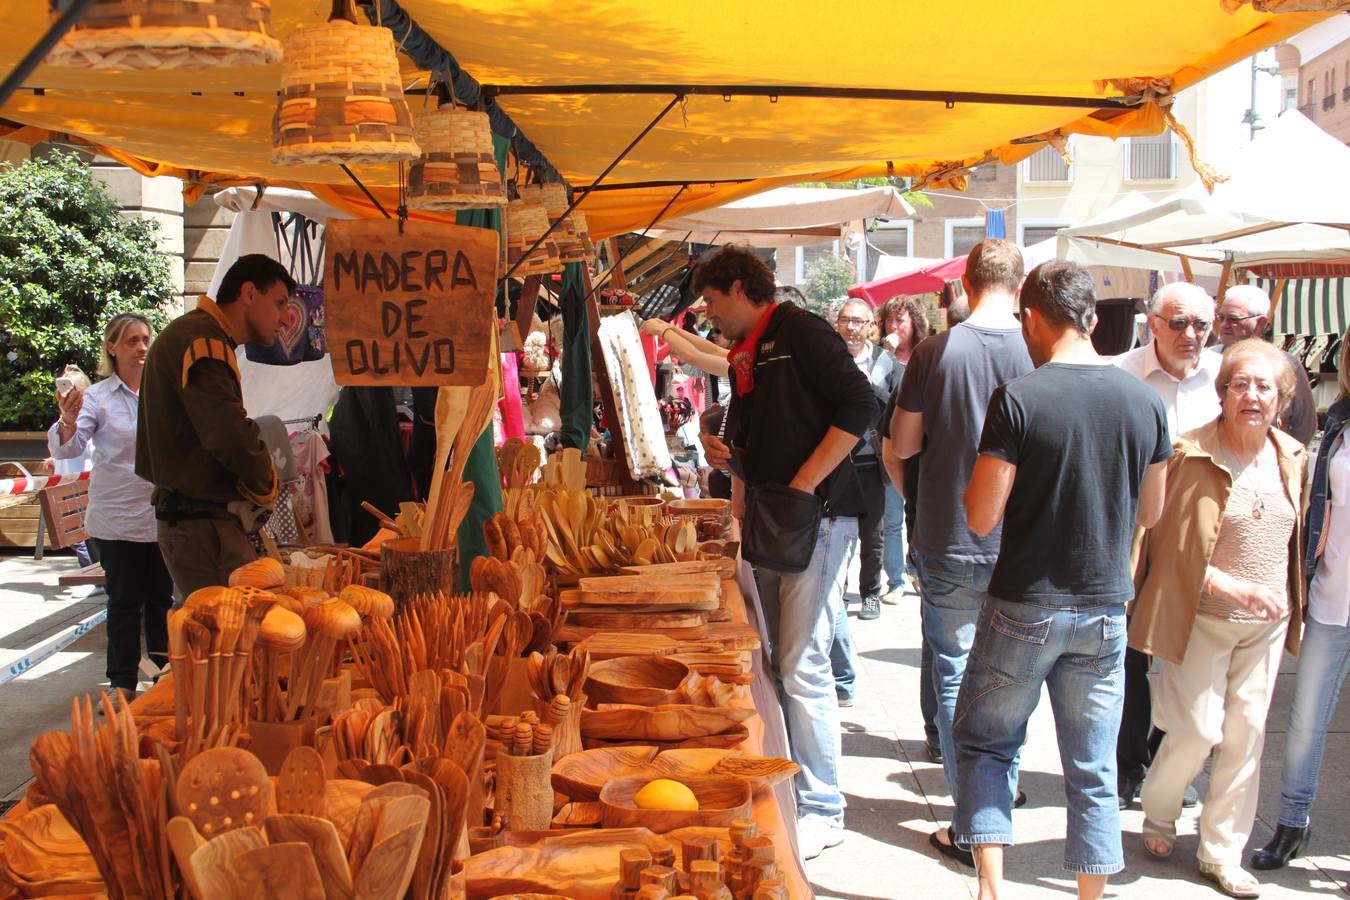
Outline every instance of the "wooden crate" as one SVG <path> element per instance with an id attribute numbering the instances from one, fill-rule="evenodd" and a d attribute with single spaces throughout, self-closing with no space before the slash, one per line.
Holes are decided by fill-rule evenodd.
<path id="1" fill-rule="evenodd" d="M 22 548 L 31 549 L 35 547 L 41 512 L 36 493 L 23 495 L 0 497 L 0 548 Z"/>

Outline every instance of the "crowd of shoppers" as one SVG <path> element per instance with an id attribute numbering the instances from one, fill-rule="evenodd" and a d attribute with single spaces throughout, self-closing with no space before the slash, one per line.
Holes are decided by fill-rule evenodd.
<path id="1" fill-rule="evenodd" d="M 970 317 L 930 336 L 927 319 L 912 299 L 895 298 L 872 315 L 861 301 L 844 302 L 828 331 L 802 315 L 782 316 L 770 299 L 766 268 L 745 250 L 723 249 L 699 270 L 710 318 L 735 343 L 724 363 L 735 381 L 725 440 L 705 435 L 710 461 L 731 465 L 738 515 L 782 484 L 813 495 L 823 512 L 809 565 L 797 575 L 757 565 L 795 758 L 804 855 L 808 858 L 843 839 L 836 715 L 822 704 L 829 686 L 846 707 L 856 688 L 842 573 L 853 554 L 860 556 L 860 620 L 871 620 L 913 584 L 919 595 L 923 647 L 920 700 L 932 759 L 942 763 L 956 811 L 952 823 L 929 836 L 940 854 L 977 868 L 983 900 L 1000 896 L 1004 849 L 1013 843 L 1012 810 L 1023 801 L 1017 770 L 1028 719 L 1046 690 L 1055 714 L 1069 821 L 1063 857 L 1082 898 L 1101 898 L 1108 876 L 1124 868 L 1119 812 L 1139 798 L 1145 814 L 1139 846 L 1157 858 L 1172 855 L 1181 809 L 1202 802 L 1197 869 L 1230 896 L 1257 897 L 1261 886 L 1242 862 L 1254 823 L 1266 723 L 1282 653 L 1303 651 L 1287 735 L 1278 830 L 1250 859 L 1251 870 L 1277 869 L 1305 850 L 1327 732 L 1350 661 L 1350 453 L 1343 453 L 1350 398 L 1331 407 L 1310 481 L 1307 445 L 1318 426 L 1315 404 L 1301 368 L 1264 339 L 1271 303 L 1260 289 L 1236 285 L 1217 303 L 1201 288 L 1183 281 L 1162 286 L 1147 302 L 1148 341 L 1118 357 L 1100 357 L 1092 346 L 1096 301 L 1092 277 L 1078 265 L 1051 261 L 1026 274 L 1014 244 L 989 238 L 970 251 L 963 281 Z M 790 448 L 765 439 L 766 414 L 804 426 Z M 1211 775 L 1202 801 L 1190 786 L 1208 759 Z M 1342 351 L 1342 396 L 1350 395 L 1350 352 Z M 750 510 L 746 540 L 758 520 Z M 778 329 L 793 322 L 790 342 Z"/>

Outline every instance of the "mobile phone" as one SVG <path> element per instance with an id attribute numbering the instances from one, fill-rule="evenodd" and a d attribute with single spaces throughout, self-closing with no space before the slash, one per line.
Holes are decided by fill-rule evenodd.
<path id="1" fill-rule="evenodd" d="M 58 376 L 55 380 L 55 386 L 59 395 L 64 396 L 70 392 L 74 387 L 74 382 L 69 376 Z"/>

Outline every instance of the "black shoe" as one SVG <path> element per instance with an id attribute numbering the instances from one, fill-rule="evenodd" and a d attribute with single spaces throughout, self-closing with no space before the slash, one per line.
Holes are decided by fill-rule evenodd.
<path id="1" fill-rule="evenodd" d="M 1193 786 L 1187 786 L 1183 795 L 1182 807 L 1187 809 L 1196 807 L 1199 803 L 1199 798 L 1198 793 Z"/>
<path id="2" fill-rule="evenodd" d="M 1252 856 L 1251 867 L 1258 870 L 1274 870 L 1282 868 L 1292 859 L 1301 855 L 1310 837 L 1310 827 L 1299 828 L 1278 824 L 1274 835 L 1269 843 Z"/>
<path id="3" fill-rule="evenodd" d="M 926 746 L 926 753 L 930 762 L 939 765 L 943 763 L 943 756 L 940 744 L 936 743 L 928 743 Z"/>
<path id="4" fill-rule="evenodd" d="M 942 842 L 938 837 L 936 832 L 930 834 L 929 843 L 942 855 L 970 868 L 974 868 L 974 861 L 972 852 L 968 849 L 958 846 L 955 842 L 952 830 L 950 826 L 946 829 L 947 843 Z"/>
<path id="5" fill-rule="evenodd" d="M 1120 776 L 1118 780 L 1118 794 L 1119 810 L 1126 810 L 1138 796 L 1142 783 L 1142 779 Z"/>
<path id="6" fill-rule="evenodd" d="M 1020 808 L 1026 805 L 1028 801 L 1028 798 L 1025 792 L 1019 788 L 1016 792 L 1013 805 L 1014 808 Z"/>
<path id="7" fill-rule="evenodd" d="M 881 614 L 881 602 L 879 596 L 873 594 L 862 597 L 862 601 L 861 610 L 858 617 L 861 620 L 874 620 L 879 618 Z"/>
<path id="8" fill-rule="evenodd" d="M 852 697 L 841 693 L 836 693 L 837 705 L 842 708 L 850 708 L 854 705 L 854 701 Z"/>

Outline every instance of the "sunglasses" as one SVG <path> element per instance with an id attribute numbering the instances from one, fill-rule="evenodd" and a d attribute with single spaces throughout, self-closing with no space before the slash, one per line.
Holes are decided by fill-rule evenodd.
<path id="1" fill-rule="evenodd" d="M 1243 316 L 1232 314 L 1225 314 L 1221 313 L 1216 316 L 1217 323 L 1226 323 L 1235 325 L 1248 319 L 1259 317 L 1260 314 L 1251 314 Z"/>
<path id="2" fill-rule="evenodd" d="M 1210 321 L 1199 318 L 1185 319 L 1187 318 L 1175 318 L 1173 319 L 1163 319 L 1169 329 L 1175 332 L 1183 332 L 1189 327 L 1193 328 L 1198 335 L 1207 332 L 1212 324 Z M 1155 316 L 1161 319 L 1161 316 Z"/>

